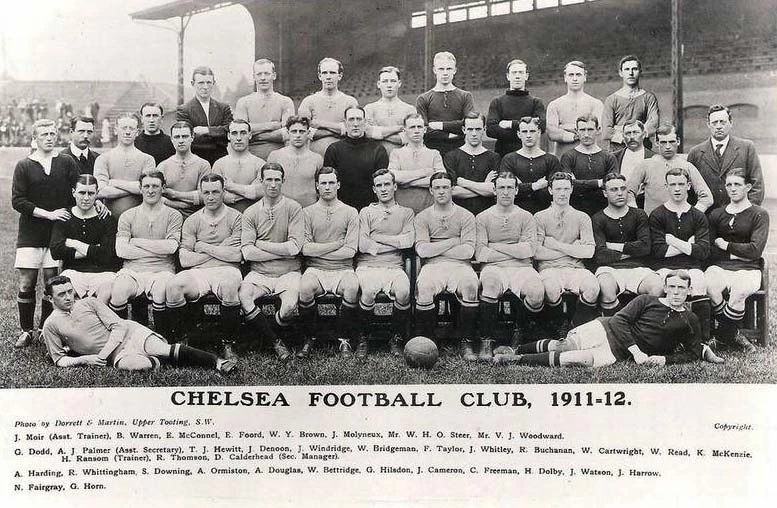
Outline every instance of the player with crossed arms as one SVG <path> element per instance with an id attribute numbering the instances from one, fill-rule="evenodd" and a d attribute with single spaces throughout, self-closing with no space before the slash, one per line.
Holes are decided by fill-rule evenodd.
<path id="1" fill-rule="evenodd" d="M 264 197 L 244 211 L 241 244 L 242 255 L 252 268 L 240 285 L 239 296 L 245 319 L 246 328 L 257 331 L 258 336 L 271 338 L 277 358 L 284 361 L 292 357 L 288 347 L 278 336 L 279 331 L 288 326 L 293 312 L 297 310 L 301 272 L 301 248 L 304 241 L 304 218 L 301 205 L 283 194 L 285 175 L 284 167 L 276 163 L 266 163 L 261 169 L 261 174 Z M 279 295 L 281 304 L 271 323 L 268 323 L 255 303 L 256 299 L 270 295 Z"/>
<path id="2" fill-rule="evenodd" d="M 389 342 L 391 353 L 396 356 L 401 355 L 401 344 L 404 338 L 411 307 L 410 280 L 405 272 L 401 251 L 413 246 L 415 235 L 412 210 L 397 204 L 394 198 L 397 187 L 393 173 L 386 169 L 379 169 L 372 174 L 373 185 L 372 189 L 378 200 L 360 211 L 359 250 L 356 272 L 360 288 L 360 307 L 364 314 L 362 322 L 367 324 L 372 316 L 376 297 L 382 291 L 393 300 L 393 335 Z M 357 356 L 367 356 L 367 342 L 363 333 L 357 348 Z"/>

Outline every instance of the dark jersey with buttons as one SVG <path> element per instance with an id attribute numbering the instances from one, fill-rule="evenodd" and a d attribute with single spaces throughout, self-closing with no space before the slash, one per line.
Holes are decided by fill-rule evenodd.
<path id="1" fill-rule="evenodd" d="M 476 182 L 484 182 L 487 175 L 490 171 L 498 171 L 500 164 L 500 157 L 497 153 L 488 150 L 478 155 L 471 155 L 460 149 L 456 149 L 444 154 L 443 161 L 446 170 L 455 178 L 461 177 Z M 493 205 L 495 201 L 494 197 L 479 196 L 471 198 L 455 199 L 455 202 L 475 215 L 480 213 Z"/>
<path id="2" fill-rule="evenodd" d="M 675 269 L 705 268 L 705 262 L 710 252 L 709 227 L 708 221 L 704 213 L 693 207 L 679 215 L 675 212 L 667 209 L 664 204 L 652 211 L 649 218 L 654 269 L 664 268 Z M 680 254 L 672 257 L 664 257 L 669 247 L 665 238 L 666 234 L 671 234 L 681 240 L 687 241 L 694 236 L 691 255 Z"/>
<path id="3" fill-rule="evenodd" d="M 527 157 L 516 152 L 511 152 L 504 156 L 500 165 L 500 171 L 508 171 L 514 174 L 519 179 L 518 190 L 515 202 L 519 207 L 533 214 L 550 206 L 551 198 L 547 188 L 532 190 L 532 184 L 544 177 L 548 180 L 554 173 L 564 171 L 559 160 L 555 155 L 545 153 L 537 157 Z"/>
<path id="4" fill-rule="evenodd" d="M 597 213 L 592 217 L 592 226 L 596 245 L 594 259 L 596 266 L 608 266 L 614 268 L 634 268 L 647 266 L 651 249 L 649 219 L 643 210 L 629 207 L 627 212 L 623 217 L 615 218 L 606 215 L 604 210 Z M 610 249 L 606 246 L 607 242 L 624 244 L 623 252 Z"/>
<path id="5" fill-rule="evenodd" d="M 96 273 L 110 271 L 117 271 L 121 265 L 121 261 L 115 254 L 115 243 L 117 227 L 116 219 L 111 215 L 101 219 L 97 216 L 84 219 L 72 216 L 69 220 L 64 222 L 57 222 L 54 226 L 51 237 L 50 247 L 53 259 L 63 260 L 63 269 L 71 269 L 79 272 Z M 90 245 L 86 258 L 75 259 L 76 249 L 69 247 L 65 245 L 67 239 L 79 240 Z"/>

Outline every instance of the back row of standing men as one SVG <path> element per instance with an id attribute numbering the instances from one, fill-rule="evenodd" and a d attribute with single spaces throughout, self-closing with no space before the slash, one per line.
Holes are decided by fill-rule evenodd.
<path id="1" fill-rule="evenodd" d="M 491 102 L 487 119 L 473 111 L 472 95 L 453 86 L 456 59 L 448 52 L 435 56 L 436 87 L 418 97 L 416 109 L 398 99 L 401 72 L 393 67 L 382 68 L 378 76 L 382 99 L 361 108 L 355 99 L 336 89 L 342 75 L 342 64 L 330 58 L 320 61 L 318 71 L 323 90 L 303 99 L 296 117 L 292 101 L 273 90 L 274 65 L 263 59 L 254 64 L 257 92 L 238 100 L 234 119 L 229 107 L 209 97 L 215 82 L 211 69 L 199 67 L 192 72 L 196 98 L 180 107 L 169 138 L 158 130 L 163 108 L 153 103 L 141 106 L 143 132 L 138 135 L 138 121 L 127 115 L 117 121 L 120 145 L 92 162 L 102 196 L 116 216 L 140 203 L 139 175 L 156 167 L 166 176 L 165 203 L 188 216 L 204 203 L 199 182 L 210 171 L 224 176 L 225 201 L 242 211 L 263 195 L 260 170 L 266 159 L 285 168 L 284 192 L 306 207 L 317 200 L 315 175 L 323 165 L 337 168 L 340 199 L 360 210 L 372 202 L 373 170 L 389 167 L 399 187 L 397 201 L 418 213 L 431 205 L 430 176 L 442 168 L 452 175 L 451 194 L 456 201 L 475 215 L 492 205 L 497 172 L 503 170 L 517 176 L 515 202 L 532 214 L 550 206 L 549 176 L 564 169 L 572 174 L 572 204 L 590 216 L 608 206 L 606 174 L 622 172 L 633 201 L 643 200 L 646 213 L 670 200 L 669 171 L 676 168 L 685 168 L 683 185 L 691 184 L 698 210 L 728 203 L 724 175 L 733 168 L 744 169 L 743 179 L 755 204 L 763 198 L 763 179 L 751 142 L 729 137 L 730 116 L 726 108 L 711 109 L 709 118 L 712 140 L 692 149 L 688 163 L 677 157 L 677 136 L 671 127 L 656 129 L 659 154 L 652 157 L 641 141 L 659 124 L 656 96 L 639 88 L 639 60 L 624 56 L 619 70 L 625 86 L 602 103 L 583 92 L 585 65 L 571 61 L 564 69 L 569 93 L 549 104 L 546 118 L 543 103 L 524 90 L 528 74 L 525 63 L 515 59 L 506 66 L 510 90 Z M 85 143 L 90 126 L 87 119 L 76 118 L 70 152 L 82 166 L 90 164 L 91 153 Z M 540 149 L 539 140 L 545 127 L 562 161 Z M 596 144 L 602 126 L 610 147 L 624 146 L 612 155 Z M 497 139 L 496 153 L 487 150 L 481 143 L 486 132 Z M 581 287 L 569 288 L 580 292 L 582 306 L 596 304 L 596 294 L 586 300 Z M 693 230 L 680 241 L 703 243 Z M 682 255 L 690 256 L 679 243 L 674 248 Z M 29 287 L 19 289 L 29 299 Z"/>

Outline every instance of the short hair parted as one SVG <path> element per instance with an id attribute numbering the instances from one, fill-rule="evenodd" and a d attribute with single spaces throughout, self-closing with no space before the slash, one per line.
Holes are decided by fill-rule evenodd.
<path id="1" fill-rule="evenodd" d="M 573 174 L 566 172 L 560 171 L 552 174 L 549 180 L 549 188 L 552 189 L 554 182 L 559 181 L 569 181 L 571 185 L 574 185 L 573 178 Z"/>
<path id="2" fill-rule="evenodd" d="M 379 71 L 379 76 L 384 73 L 394 73 L 397 75 L 397 79 L 401 81 L 401 74 L 400 69 L 395 66 L 383 66 Z"/>
<path id="3" fill-rule="evenodd" d="M 57 275 L 47 280 L 44 287 L 44 291 L 45 295 L 50 296 L 52 295 L 53 287 L 70 283 L 73 284 L 70 278 L 64 275 Z"/>
<path id="4" fill-rule="evenodd" d="M 334 58 L 328 57 L 326 57 L 319 61 L 317 65 L 317 74 L 320 74 L 321 70 L 321 66 L 325 63 L 332 62 L 336 63 L 338 66 L 338 73 L 341 74 L 344 72 L 343 65 L 340 61 Z"/>
<path id="5" fill-rule="evenodd" d="M 407 125 L 407 121 L 411 119 L 419 119 L 423 120 L 424 118 L 422 114 L 415 112 L 414 113 L 410 113 L 404 117 L 403 121 L 402 123 L 403 127 Z"/>
<path id="6" fill-rule="evenodd" d="M 592 114 L 589 114 L 585 115 L 578 116 L 575 122 L 576 129 L 579 122 L 584 122 L 586 123 L 591 122 L 595 122 L 594 123 L 597 129 L 600 126 L 599 119 L 596 115 Z"/>
<path id="7" fill-rule="evenodd" d="M 193 69 L 192 74 L 192 82 L 195 78 L 195 75 L 199 74 L 205 76 L 209 76 L 207 75 L 213 76 L 215 84 L 215 75 L 213 71 L 210 67 L 206 66 L 198 66 Z"/>
<path id="8" fill-rule="evenodd" d="M 347 119 L 348 112 L 355 109 L 361 111 L 363 115 L 363 116 L 366 120 L 366 113 L 363 107 L 362 107 L 358 105 L 351 105 L 344 110 L 343 117 L 345 119 Z"/>
<path id="9" fill-rule="evenodd" d="M 200 180 L 199 183 L 199 187 L 201 188 L 203 183 L 218 182 L 221 184 L 222 190 L 225 185 L 225 181 L 223 176 L 217 173 L 211 173 L 213 172 L 205 174 Z"/>
<path id="10" fill-rule="evenodd" d="M 433 181 L 441 179 L 446 179 L 450 181 L 452 187 L 455 186 L 455 177 L 448 172 L 444 170 L 439 170 L 435 172 L 430 176 L 430 183 L 429 185 L 431 189 Z"/>
<path id="11" fill-rule="evenodd" d="M 623 124 L 623 128 L 629 127 L 633 125 L 637 125 L 643 133 L 644 131 L 645 133 L 645 126 L 644 124 L 641 120 L 635 119 L 627 121 Z"/>
<path id="12" fill-rule="evenodd" d="M 334 174 L 339 182 L 339 174 L 335 167 L 328 166 L 324 166 L 320 168 L 315 172 L 315 182 L 318 183 L 320 175 L 330 174 Z"/>
<path id="13" fill-rule="evenodd" d="M 373 185 L 376 178 L 387 174 L 391 176 L 391 179 L 392 183 L 395 183 L 395 174 L 386 168 L 380 168 L 372 173 L 371 177 L 373 182 Z"/>
<path id="14" fill-rule="evenodd" d="M 142 187 L 142 182 L 144 178 L 150 178 L 159 179 L 163 187 L 166 186 L 166 179 L 164 173 L 155 169 L 141 174 L 138 180 Z"/>
<path id="15" fill-rule="evenodd" d="M 657 140 L 659 135 L 665 136 L 670 135 L 676 133 L 676 130 L 673 124 L 662 124 L 657 128 L 655 136 Z"/>
<path id="16" fill-rule="evenodd" d="M 507 73 L 509 73 L 510 69 L 513 65 L 523 65 L 528 73 L 528 66 L 523 60 L 519 59 L 513 59 L 506 64 L 505 71 Z"/>
<path id="17" fill-rule="evenodd" d="M 587 73 L 587 69 L 585 65 L 582 61 L 576 60 L 575 60 L 568 62 L 564 67 L 564 72 L 566 73 L 567 68 L 571 66 L 576 66 L 582 69 L 583 69 L 584 73 Z"/>
<path id="18" fill-rule="evenodd" d="M 606 189 L 606 183 L 612 180 L 621 180 L 624 182 L 627 180 L 625 176 L 620 173 L 610 172 L 605 175 L 604 180 L 604 186 Z"/>
<path id="19" fill-rule="evenodd" d="M 436 64 L 438 60 L 447 60 L 452 61 L 455 67 L 457 63 L 456 57 L 451 52 L 447 51 L 441 51 L 443 52 L 438 52 L 434 55 L 433 60 L 433 65 L 437 65 Z"/>
<path id="20" fill-rule="evenodd" d="M 486 119 L 484 114 L 480 112 L 476 111 L 471 111 L 464 115 L 463 121 L 467 120 L 468 119 L 473 120 L 480 119 L 485 127 L 486 123 Z"/>
<path id="21" fill-rule="evenodd" d="M 754 184 L 753 178 L 747 174 L 744 168 L 739 167 L 735 168 L 731 168 L 726 175 L 725 180 L 731 177 L 738 177 L 743 179 L 746 184 Z"/>
<path id="22" fill-rule="evenodd" d="M 684 269 L 675 269 L 668 272 L 665 276 L 663 282 L 665 286 L 667 280 L 672 277 L 676 277 L 687 282 L 687 286 L 690 287 L 691 281 L 691 277 L 688 271 Z"/>
<path id="23" fill-rule="evenodd" d="M 292 125 L 297 124 L 301 124 L 307 129 L 309 129 L 310 121 L 307 117 L 303 116 L 291 115 L 287 120 L 285 124 L 286 129 L 289 129 Z"/>
<path id="24" fill-rule="evenodd" d="M 498 179 L 510 179 L 514 180 L 516 188 L 518 187 L 519 180 L 516 174 L 510 171 L 499 171 L 493 181 L 493 183 L 495 186 Z"/>
<path id="25" fill-rule="evenodd" d="M 77 179 L 73 187 L 75 190 L 75 185 L 79 184 L 86 185 L 94 185 L 99 188 L 98 180 L 93 175 L 89 174 L 81 174 Z"/>
<path id="26" fill-rule="evenodd" d="M 254 70 L 256 66 L 261 65 L 267 64 L 271 65 L 272 71 L 272 72 L 276 72 L 275 64 L 270 60 L 266 58 L 260 58 L 254 62 L 253 66 Z"/>
<path id="27" fill-rule="evenodd" d="M 176 121 L 171 125 L 170 130 L 171 135 L 172 135 L 172 131 L 175 129 L 187 128 L 193 136 L 193 127 L 189 122 L 185 121 Z"/>
<path id="28" fill-rule="evenodd" d="M 47 127 L 56 127 L 56 123 L 50 119 L 39 119 L 34 122 L 32 126 L 32 133 L 33 137 L 38 135 L 38 128 Z"/>
<path id="29" fill-rule="evenodd" d="M 529 124 L 533 124 L 537 126 L 540 133 L 544 132 L 541 120 L 539 117 L 524 116 L 519 119 L 519 130 L 520 128 L 520 124 L 524 123 Z"/>
<path id="30" fill-rule="evenodd" d="M 681 176 L 685 178 L 686 182 L 690 182 L 690 174 L 686 168 L 678 167 L 673 167 L 668 170 L 665 175 L 665 181 L 668 182 L 668 176 Z"/>
<path id="31" fill-rule="evenodd" d="M 637 62 L 638 70 L 642 71 L 641 62 L 637 56 L 630 54 L 621 58 L 619 62 L 618 68 L 619 72 L 621 70 L 624 63 L 631 61 L 635 61 Z"/>
<path id="32" fill-rule="evenodd" d="M 709 107 L 707 114 L 707 118 L 709 121 L 709 118 L 713 113 L 721 111 L 725 111 L 728 115 L 729 122 L 731 119 L 731 113 L 729 108 L 721 104 L 714 104 Z"/>
<path id="33" fill-rule="evenodd" d="M 251 127 L 250 122 L 244 119 L 240 118 L 236 119 L 234 119 L 230 122 L 230 126 L 231 124 L 235 124 L 244 125 L 248 127 L 249 133 L 249 135 L 251 131 Z"/>
<path id="34" fill-rule="evenodd" d="M 272 170 L 281 172 L 282 180 L 285 180 L 285 171 L 283 167 L 280 163 L 274 162 L 266 162 L 260 169 L 260 176 L 263 180 L 266 171 L 270 171 Z"/>
<path id="35" fill-rule="evenodd" d="M 127 118 L 132 119 L 136 121 L 136 126 L 139 127 L 141 126 L 141 120 L 139 116 L 134 112 L 124 112 L 119 115 L 116 119 L 116 125 L 118 125 L 119 120 Z"/>
<path id="36" fill-rule="evenodd" d="M 164 110 L 161 104 L 157 102 L 149 101 L 143 103 L 139 109 L 139 113 L 141 117 L 143 116 L 143 112 L 144 108 L 149 107 L 153 107 L 158 108 L 160 112 L 160 116 L 164 116 Z"/>
<path id="37" fill-rule="evenodd" d="M 71 120 L 70 124 L 71 130 L 75 130 L 77 122 L 90 123 L 94 128 L 95 122 L 93 117 L 85 115 L 75 115 Z"/>

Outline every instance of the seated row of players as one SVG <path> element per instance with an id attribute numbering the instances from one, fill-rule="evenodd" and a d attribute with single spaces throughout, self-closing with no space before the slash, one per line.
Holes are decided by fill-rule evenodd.
<path id="1" fill-rule="evenodd" d="M 418 331 L 432 337 L 435 320 L 434 297 L 445 290 L 456 293 L 462 304 L 459 327 L 465 358 L 475 359 L 471 341 L 477 332 L 478 286 L 482 286 L 480 305 L 481 358 L 490 358 L 497 299 L 508 289 L 522 298 L 529 315 L 547 307 L 559 310 L 563 289 L 580 294 L 576 323 L 584 323 L 595 317 L 596 297 L 612 294 L 613 300 L 601 300 L 602 308 L 613 309 L 619 292 L 662 294 L 661 280 L 648 269 L 631 267 L 651 249 L 644 212 L 626 206 L 626 188 L 623 175 L 610 174 L 605 183 L 608 207 L 594 217 L 595 234 L 587 215 L 568 206 L 573 183 L 570 174 L 558 173 L 550 179 L 551 207 L 534 216 L 514 205 L 518 181 L 512 173 L 502 171 L 494 181 L 497 204 L 475 217 L 452 202 L 453 178 L 446 172 L 437 172 L 429 179 L 434 205 L 418 214 L 412 227 L 412 211 L 395 204 L 393 173 L 381 169 L 373 175 L 373 190 L 380 202 L 361 210 L 359 227 L 355 210 L 336 199 L 340 183 L 334 168 L 321 169 L 316 177 L 319 201 L 303 210 L 295 201 L 282 197 L 283 167 L 266 163 L 261 172 L 265 198 L 248 208 L 241 222 L 240 213 L 223 205 L 224 179 L 218 174 L 205 175 L 200 182 L 200 195 L 205 207 L 187 219 L 181 235 L 180 261 L 185 270 L 173 275 L 181 215 L 161 203 L 166 179 L 159 171 L 141 177 L 143 203 L 121 215 L 115 250 L 126 262 L 119 274 L 92 272 L 109 267 L 111 217 L 100 218 L 94 209 L 97 186 L 93 178 L 82 174 L 73 193 L 77 200 L 70 219 L 55 226 L 50 249 L 63 261 L 78 295 L 97 294 L 124 316 L 128 299 L 146 292 L 153 302 L 156 327 L 161 333 L 180 337 L 185 319 L 183 306 L 212 291 L 221 301 L 227 339 L 236 337 L 241 303 L 247 321 L 263 336 L 275 336 L 298 304 L 307 339 L 300 352 L 303 357 L 309 351 L 315 327 L 314 300 L 327 291 L 343 297 L 341 353 L 350 355 L 350 338 L 359 336 L 358 354 L 365 355 L 368 347 L 360 325 L 363 311 L 370 312 L 376 295 L 383 290 L 395 299 L 395 331 L 391 349 L 397 350 L 410 305 L 410 284 L 401 266 L 401 249 L 411 247 L 415 230 L 416 252 L 425 261 L 415 289 Z M 682 255 L 703 258 L 709 247 L 704 216 L 687 204 L 688 176 L 681 170 L 671 170 L 666 178 L 672 199 L 651 215 L 654 253 L 676 258 L 676 266 L 688 266 Z M 751 249 L 744 253 L 720 237 L 715 245 L 746 255 L 747 269 L 760 256 L 769 227 L 765 211 L 746 202 L 750 184 L 739 174 L 730 176 L 731 214 L 752 211 Z M 761 286 L 757 261 L 748 287 L 740 288 L 739 278 L 732 278 L 733 287 L 718 286 L 710 295 L 733 333 L 744 310 L 744 299 Z M 253 303 L 257 297 L 280 292 L 282 304 L 273 324 L 268 326 Z M 595 255 L 608 263 L 593 274 L 583 268 L 581 260 Z M 243 257 L 252 263 L 252 270 L 243 282 L 237 264 Z M 479 281 L 470 263 L 473 254 L 484 265 Z M 285 344 L 276 339 L 275 347 L 281 359 L 290 356 Z M 299 251 L 308 259 L 306 272 L 300 277 Z M 361 253 L 355 274 L 352 267 L 357 247 Z M 722 299 L 724 289 L 732 291 L 727 308 Z M 539 275 L 532 267 L 532 257 L 539 262 Z"/>
<path id="2" fill-rule="evenodd" d="M 493 167 L 483 161 L 494 161 L 493 153 L 482 148 L 482 128 L 476 124 L 482 123 L 482 117 L 471 114 L 469 119 L 465 119 L 452 127 L 454 131 L 457 125 L 467 125 L 468 129 L 474 136 L 467 136 L 467 144 L 446 154 L 444 165 L 451 172 L 458 175 L 460 185 L 454 186 L 454 196 L 458 202 L 476 213 L 489 204 L 489 197 L 493 192 L 488 181 L 493 175 Z M 739 162 L 742 154 L 747 176 L 753 180 L 753 189 L 750 193 L 755 202 L 759 202 L 763 194 L 762 180 L 756 158 L 750 145 L 742 145 L 743 140 L 727 136 L 731 126 L 730 115 L 725 108 L 716 109 L 713 106 L 710 110 L 708 122 L 712 133 L 715 158 L 720 167 L 716 171 L 723 175 Z M 389 163 L 400 181 L 400 186 L 405 186 L 399 192 L 398 201 L 404 202 L 403 193 L 413 193 L 428 200 L 430 196 L 424 187 L 429 174 L 434 170 L 441 158 L 436 151 L 425 147 L 421 140 L 414 145 L 411 141 L 404 149 L 393 150 Z M 184 138 L 176 141 L 176 147 L 181 148 L 180 153 L 173 154 L 170 166 L 170 180 L 178 180 L 185 183 L 182 188 L 168 190 L 166 199 L 171 206 L 179 206 L 184 213 L 191 213 L 191 210 L 197 207 L 197 179 L 192 177 L 193 171 L 186 171 L 190 165 L 197 166 L 197 177 L 203 172 L 204 164 L 188 154 L 188 146 L 198 135 L 196 126 L 193 131 L 190 127 L 182 133 L 178 133 L 178 138 Z M 522 201 L 520 197 L 516 200 L 524 207 L 532 211 L 534 207 L 543 208 L 548 205 L 537 207 L 536 202 L 549 201 L 549 195 L 543 188 L 547 183 L 547 176 L 551 171 L 538 172 L 536 166 L 544 159 L 544 165 L 552 167 L 555 157 L 540 150 L 535 140 L 533 150 L 530 142 L 523 142 L 520 149 L 507 155 L 503 161 L 503 165 L 511 159 L 517 161 L 518 169 L 512 169 L 517 172 L 522 170 L 526 172 L 519 186 L 530 191 Z M 243 140 L 238 139 L 232 140 L 233 125 L 229 124 L 230 146 L 239 147 L 230 151 L 223 161 L 231 160 L 224 171 L 232 170 L 237 176 L 243 174 L 241 179 L 246 183 L 236 183 L 231 178 L 227 178 L 227 188 L 235 191 L 233 207 L 244 209 L 254 199 L 260 196 L 261 190 L 257 183 L 257 169 L 263 160 L 252 160 L 245 156 L 250 154 L 245 150 L 246 138 L 254 139 L 250 132 L 241 132 Z M 291 165 L 303 165 L 305 170 L 289 175 L 292 180 L 296 174 L 300 177 L 299 185 L 287 185 L 287 193 L 294 193 L 296 188 L 302 193 L 307 192 L 309 201 L 315 200 L 315 193 L 304 189 L 314 189 L 311 178 L 316 169 L 311 169 L 322 164 L 320 156 L 306 148 L 306 139 L 312 134 L 307 128 L 304 117 L 300 123 L 293 124 L 289 131 L 298 130 L 296 145 L 292 135 L 288 146 L 271 154 L 270 158 L 285 151 Z M 122 178 L 111 178 L 114 169 L 117 176 L 122 176 L 120 171 L 139 163 L 146 168 L 147 161 L 137 161 L 138 153 L 130 154 L 131 142 L 118 146 L 117 150 L 124 148 L 124 154 L 112 154 L 116 160 L 112 164 L 108 164 L 109 157 L 105 157 L 102 166 L 110 171 L 98 171 L 105 180 L 115 184 L 112 190 L 118 192 L 117 198 L 128 198 L 136 203 L 140 200 L 136 195 L 131 197 L 133 187 L 137 190 L 137 185 L 131 178 L 123 181 L 127 184 L 128 191 L 122 188 Z M 156 151 L 164 144 L 156 141 L 161 138 L 160 133 L 150 136 L 145 127 L 155 125 L 161 116 L 161 106 L 145 104 L 141 109 L 144 121 L 144 132 L 135 140 L 136 144 L 153 153 L 157 163 L 161 157 Z M 608 168 L 606 154 L 596 147 L 595 136 L 582 136 L 576 133 L 575 138 L 580 141 L 577 152 L 584 153 L 586 140 L 593 146 L 591 152 L 581 159 L 580 170 L 576 170 L 577 163 L 567 167 L 573 174 L 591 172 L 593 155 L 600 154 L 600 159 L 604 159 L 604 164 L 596 164 L 595 175 L 602 175 Z M 615 154 L 616 158 L 621 164 L 624 174 L 632 162 L 636 154 L 643 153 L 647 156 L 648 152 L 640 143 L 632 143 L 628 135 L 624 137 L 628 141 L 627 148 Z M 576 195 L 579 188 L 582 192 L 587 189 L 594 202 L 598 198 L 600 206 L 593 206 L 589 213 L 601 208 L 601 193 L 597 190 L 602 184 L 603 178 L 576 178 Z M 530 117 L 519 121 L 512 121 L 511 126 L 518 124 L 518 131 L 535 130 L 534 135 L 538 140 L 542 122 L 538 117 Z M 130 118 L 119 118 L 120 122 L 134 124 L 121 126 L 119 131 L 125 132 L 121 139 L 128 142 L 137 132 L 137 121 Z M 408 133 L 408 126 L 426 132 L 440 126 L 430 123 L 427 127 L 419 118 L 405 117 L 404 131 Z M 349 129 L 344 142 L 353 141 L 353 151 L 358 152 L 362 145 L 359 134 L 369 129 L 370 125 L 365 128 Z M 714 165 L 708 161 L 712 158 L 713 150 L 697 150 L 696 146 L 690 155 L 698 154 L 694 157 L 700 165 L 706 164 L 714 169 Z M 346 120 L 350 115 L 355 117 L 348 122 L 361 124 L 364 117 L 373 116 L 382 109 L 366 114 L 357 107 L 345 112 Z M 719 177 L 709 178 L 709 171 L 703 175 L 707 181 L 713 181 L 715 205 L 725 204 L 725 199 L 720 198 L 722 185 L 718 183 Z M 346 150 L 338 150 L 345 153 L 342 164 L 350 168 L 357 167 L 362 158 L 357 152 L 355 157 Z M 697 207 L 703 209 L 711 199 L 706 198 L 703 185 L 694 185 L 698 199 Z M 589 117 L 587 121 L 577 121 L 576 125 L 586 130 L 599 130 L 596 120 Z M 386 88 L 390 91 L 396 92 L 396 83 L 391 84 L 392 71 L 385 72 L 381 71 L 381 81 L 387 80 Z M 20 295 L 29 293 L 30 278 L 23 275 L 20 279 Z M 432 167 L 416 171 L 413 166 L 418 167 L 419 156 L 423 159 L 431 160 Z M 375 168 L 374 164 L 367 170 L 349 172 L 358 179 L 369 174 Z M 630 126 L 644 137 L 645 130 L 638 120 L 634 125 L 626 124 L 626 131 Z M 75 147 L 72 155 L 78 156 L 78 160 L 91 160 L 93 154 L 86 150 L 88 157 L 81 153 L 79 157 Z M 669 164 L 676 155 L 676 142 L 673 155 L 665 156 L 664 169 L 668 169 Z M 357 204 L 351 198 L 364 200 L 365 191 L 344 198 Z M 87 129 L 80 120 L 76 119 L 75 131 L 80 132 Z M 655 171 L 644 172 L 645 178 L 652 177 L 654 182 L 659 182 Z M 408 204 L 417 212 L 424 208 L 411 200 Z M 573 195 L 573 203 L 580 208 L 586 209 L 585 201 L 576 201 Z M 111 207 L 118 212 L 122 212 L 121 199 L 117 199 L 116 205 Z M 362 185 L 350 185 L 351 188 L 364 189 L 368 183 L 362 181 Z M 406 149 L 404 157 L 394 157 L 393 153 Z M 508 70 L 520 69 L 520 64 L 508 65 Z M 245 125 L 253 131 L 255 126 L 252 122 Z M 520 132 L 522 140 L 524 135 L 531 137 L 532 133 Z M 199 81 L 204 77 L 195 72 L 195 77 Z M 210 81 L 211 88 L 213 79 L 205 74 L 205 79 Z M 79 136 L 76 141 L 81 141 L 88 136 Z M 636 199 L 638 203 L 644 196 L 637 195 Z M 186 124 L 179 124 L 178 129 L 184 129 Z M 133 168 L 137 174 L 144 169 Z M 637 181 L 638 188 L 646 182 Z M 341 134 L 344 129 L 343 124 L 339 124 Z M 659 185 L 652 186 L 656 189 L 664 189 Z M 676 135 L 672 132 L 668 133 L 676 140 Z M 446 79 L 453 77 L 449 71 Z M 490 120 L 487 131 L 491 133 Z M 410 181 L 401 183 L 403 177 Z M 202 89 L 209 89 L 208 82 Z M 51 273 L 44 270 L 44 277 Z M 716 140 L 723 143 L 715 146 Z M 393 105 L 386 110 L 392 112 Z M 660 155 L 664 156 L 666 151 L 662 150 Z M 398 83 L 398 70 L 395 75 Z M 135 161 L 128 156 L 133 154 Z M 242 130 L 243 126 L 238 126 L 238 130 Z M 335 143 L 340 146 L 347 143 Z M 300 133 L 307 131 L 306 136 Z M 693 180 L 694 172 L 690 171 Z M 576 158 L 580 159 L 580 155 L 576 154 Z M 371 150 L 376 154 L 380 151 Z M 231 201 L 229 195 L 226 201 Z M 455 60 L 453 64 L 455 74 Z M 454 157 L 447 157 L 450 153 Z M 641 194 L 638 190 L 634 194 Z M 378 157 L 372 160 L 382 159 Z M 668 145 L 672 144 L 670 139 Z"/>

